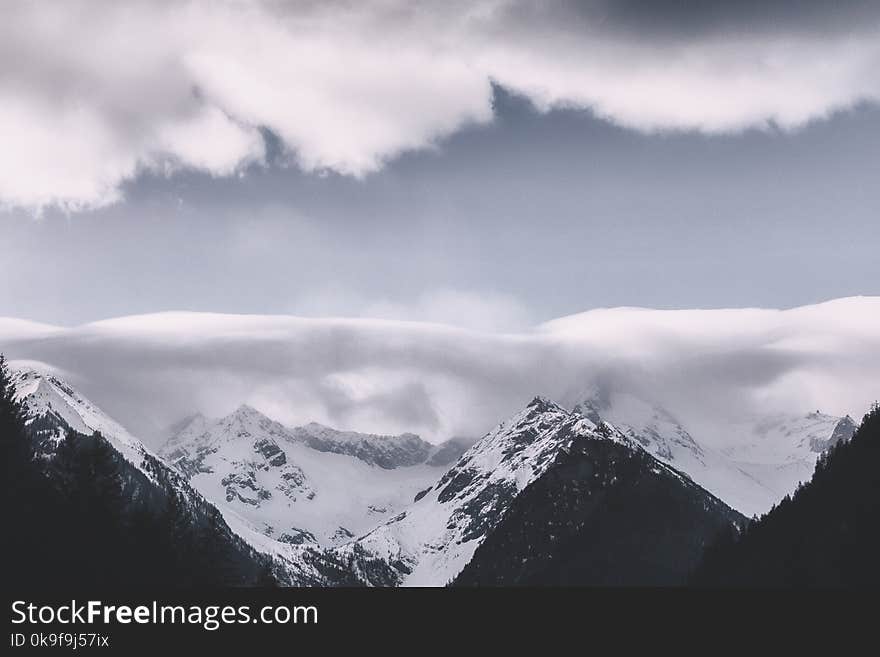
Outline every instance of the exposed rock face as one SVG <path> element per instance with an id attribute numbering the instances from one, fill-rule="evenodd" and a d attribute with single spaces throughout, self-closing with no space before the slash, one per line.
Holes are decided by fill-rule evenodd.
<path id="1" fill-rule="evenodd" d="M 283 426 L 249 406 L 244 405 L 220 420 L 208 420 L 199 415 L 177 427 L 178 434 L 170 438 L 161 452 L 206 497 L 226 506 L 267 536 L 290 545 L 313 545 L 325 548 L 344 543 L 400 512 L 420 489 L 433 483 L 443 471 L 423 464 L 432 447 L 412 434 L 389 436 L 336 431 L 316 424 L 293 428 Z"/>
<path id="2" fill-rule="evenodd" d="M 849 441 L 853 436 L 858 426 L 851 417 L 848 415 L 839 420 L 835 426 L 831 436 L 824 443 L 820 441 L 811 442 L 811 449 L 815 452 L 824 452 L 843 441 Z"/>
<path id="3" fill-rule="evenodd" d="M 395 436 L 340 431 L 315 423 L 311 423 L 291 430 L 294 436 L 315 450 L 353 456 L 369 464 L 388 469 L 417 465 L 425 462 L 432 450 L 432 445 L 414 434 L 406 433 Z"/>

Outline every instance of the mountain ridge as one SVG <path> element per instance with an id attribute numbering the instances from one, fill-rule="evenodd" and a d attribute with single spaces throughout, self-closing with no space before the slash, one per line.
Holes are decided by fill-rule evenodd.
<path id="1" fill-rule="evenodd" d="M 196 414 L 159 452 L 205 495 L 224 504 L 265 536 L 295 545 L 310 545 L 326 548 L 343 543 L 403 509 L 419 491 L 434 481 L 443 471 L 426 463 L 431 451 L 415 435 L 387 436 L 336 431 L 316 424 L 288 428 L 247 405 L 242 405 L 227 416 L 213 421 Z"/>
<path id="2" fill-rule="evenodd" d="M 222 524 L 241 543 L 270 561 L 275 581 L 287 586 L 316 585 L 327 586 L 356 583 L 330 553 L 305 546 L 288 545 L 268 540 L 228 508 L 219 508 L 186 481 L 185 477 L 150 450 L 54 373 L 26 367 L 13 367 L 10 379 L 14 393 L 12 398 L 23 405 L 26 424 L 44 455 L 50 457 L 68 431 L 91 434 L 97 432 L 128 465 L 136 476 L 142 478 L 153 494 L 179 498 L 188 509 L 213 509 Z"/>
<path id="3" fill-rule="evenodd" d="M 525 408 L 500 424 L 477 443 L 433 486 L 425 492 L 404 512 L 355 541 L 336 549 L 342 555 L 351 557 L 354 550 L 391 565 L 397 584 L 408 586 L 434 586 L 452 582 L 467 568 L 485 541 L 493 539 L 518 501 L 573 451 L 583 450 L 587 453 L 609 449 L 616 450 L 618 454 L 636 454 L 655 471 L 663 473 L 668 486 L 701 491 L 701 498 L 724 510 L 720 515 L 741 521 L 743 517 L 693 482 L 687 475 L 659 461 L 636 442 L 606 422 L 595 423 L 578 413 L 571 412 L 551 400 L 540 396 L 534 398 Z"/>
<path id="4" fill-rule="evenodd" d="M 809 476 L 819 456 L 832 445 L 851 436 L 855 426 L 849 415 L 841 418 L 814 412 L 803 415 L 791 414 L 742 419 L 738 434 L 744 437 L 739 447 L 719 449 L 696 439 L 671 412 L 658 404 L 631 393 L 612 390 L 606 387 L 593 386 L 572 409 L 596 421 L 604 419 L 638 442 L 657 458 L 685 472 L 702 486 L 748 516 L 763 514 Z M 773 429 L 777 432 L 763 441 L 777 445 L 776 454 L 763 447 L 760 438 L 750 438 L 764 431 L 765 435 Z"/>
<path id="5" fill-rule="evenodd" d="M 151 477 L 172 467 L 184 495 L 216 504 L 231 531 L 250 547 L 274 560 L 281 582 L 291 585 L 367 584 L 375 586 L 442 585 L 463 576 L 459 583 L 479 583 L 486 565 L 468 565 L 515 534 L 514 525 L 538 527 L 523 505 L 547 508 L 547 518 L 555 517 L 548 500 L 577 516 L 592 495 L 605 496 L 608 491 L 589 482 L 574 482 L 564 473 L 622 469 L 630 474 L 627 494 L 614 493 L 610 498 L 650 506 L 638 493 L 640 485 L 656 488 L 665 500 L 678 499 L 705 532 L 722 521 L 739 524 L 741 517 L 700 482 L 700 475 L 679 467 L 685 454 L 711 468 L 710 451 L 698 443 L 668 411 L 653 407 L 633 424 L 610 422 L 607 404 L 585 402 L 571 411 L 546 397 L 538 396 L 471 446 L 466 438 L 454 440 L 452 455 L 430 462 L 445 446 L 424 447 L 415 434 L 388 436 L 337 431 L 314 423 L 290 429 L 245 404 L 217 421 L 196 413 L 179 422 L 158 456 L 55 374 L 24 369 L 14 375 L 19 398 L 28 403 L 30 422 L 46 422 L 45 439 L 50 441 L 61 424 L 105 432 L 116 450 Z M 810 434 L 793 433 L 792 444 L 809 451 L 825 444 Z M 565 540 L 586 550 L 598 548 L 576 532 L 570 532 Z M 841 419 L 824 441 L 846 441 L 846 429 Z M 549 550 L 538 531 L 527 549 Z M 666 555 L 663 568 L 679 576 L 681 564 L 671 565 Z M 692 556 L 695 543 L 683 542 L 684 553 Z M 669 507 L 663 507 L 657 517 L 669 516 Z M 524 547 L 508 544 L 511 555 Z M 395 455 L 383 464 L 376 457 Z M 310 435 L 324 442 L 316 447 Z M 491 558 L 500 567 L 504 558 Z M 700 533 L 700 546 L 708 539 Z"/>

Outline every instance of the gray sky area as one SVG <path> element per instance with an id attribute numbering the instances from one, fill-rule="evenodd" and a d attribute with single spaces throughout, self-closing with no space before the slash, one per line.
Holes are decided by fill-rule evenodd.
<path id="1" fill-rule="evenodd" d="M 0 276 L 0 314 L 65 325 L 136 313 L 175 310 L 363 316 L 454 322 L 474 328 L 515 328 L 598 306 L 704 307 L 790 307 L 848 295 L 877 293 L 880 276 L 877 168 L 880 151 L 880 4 L 865 1 L 693 2 L 493 0 L 443 3 L 383 2 L 102 2 L 73 0 L 62 4 L 11 2 L 0 30 Z"/>
<path id="2" fill-rule="evenodd" d="M 712 137 L 696 134 L 644 134 L 610 125 L 584 111 L 536 112 L 527 102 L 496 89 L 494 122 L 466 129 L 443 141 L 436 149 L 403 156 L 361 179 L 331 174 L 319 176 L 276 165 L 256 166 L 231 179 L 184 171 L 169 178 L 147 174 L 125 185 L 125 200 L 97 210 L 66 214 L 50 208 L 37 220 L 20 210 L 0 214 L 4 248 L 0 314 L 68 325 L 120 315 L 174 309 L 232 312 L 367 315 L 482 323 L 492 318 L 460 316 L 468 301 L 487 305 L 501 326 L 542 320 L 599 306 L 704 307 L 755 306 L 788 307 L 836 297 L 880 292 L 879 221 L 880 110 L 866 105 L 790 133 L 771 129 Z"/>

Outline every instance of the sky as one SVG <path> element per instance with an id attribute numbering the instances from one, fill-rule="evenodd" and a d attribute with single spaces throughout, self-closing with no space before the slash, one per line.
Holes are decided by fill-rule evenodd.
<path id="1" fill-rule="evenodd" d="M 640 0 L 413 2 L 152 1 L 36 3 L 11 0 L 0 31 L 0 315 L 90 332 L 93 322 L 169 311 L 385 321 L 388 340 L 407 321 L 432 337 L 438 324 L 491 340 L 526 340 L 555 319 L 600 308 L 639 307 L 659 309 L 798 308 L 834 299 L 880 294 L 878 155 L 880 147 L 880 5 L 869 1 L 655 2 Z M 312 396 L 306 406 L 323 419 L 393 428 L 407 424 L 398 402 L 338 402 Z M 432 435 L 478 425 L 451 421 L 450 406 L 425 393 L 416 424 Z M 837 409 L 860 411 L 868 393 L 837 398 L 834 386 L 825 391 Z M 495 413 L 525 394 L 525 386 L 486 407 Z M 420 395 L 399 378 L 413 409 Z M 60 367 L 79 359 L 50 350 Z M 22 348 L 21 357 L 45 357 L 41 349 Z M 91 380 L 110 376 L 91 368 Z M 207 332 L 224 331 L 225 318 Z"/>

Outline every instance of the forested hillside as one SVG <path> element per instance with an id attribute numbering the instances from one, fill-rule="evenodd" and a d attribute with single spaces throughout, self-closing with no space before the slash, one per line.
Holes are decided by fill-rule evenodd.
<path id="1" fill-rule="evenodd" d="M 708 586 L 773 587 L 875 587 L 880 583 L 880 565 L 876 556 L 880 553 L 880 406 L 876 405 L 865 417 L 850 441 L 842 441 L 821 457 L 811 480 L 753 524 L 740 536 L 726 535 L 707 552 L 703 563 L 693 578 L 695 584 Z"/>
<path id="2" fill-rule="evenodd" d="M 193 587 L 203 586 L 273 584 L 271 564 L 232 534 L 219 512 L 207 502 L 197 506 L 179 496 L 166 478 L 168 469 L 146 465 L 150 477 L 128 463 L 98 432 L 87 436 L 66 426 L 57 418 L 45 417 L 26 425 L 24 410 L 16 400 L 5 363 L 0 356 L 0 460 L 3 469 L 0 484 L 0 510 L 4 518 L 4 553 L 11 566 L 7 571 L 7 586 L 62 586 L 67 585 Z"/>

